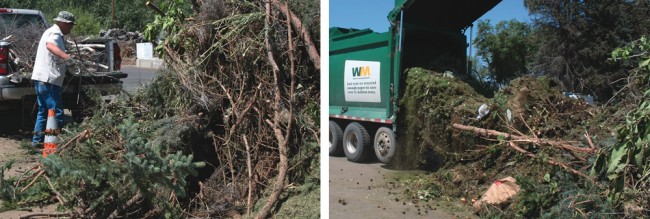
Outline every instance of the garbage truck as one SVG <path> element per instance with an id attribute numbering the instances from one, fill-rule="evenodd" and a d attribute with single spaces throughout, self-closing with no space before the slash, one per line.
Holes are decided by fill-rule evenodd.
<path id="1" fill-rule="evenodd" d="M 437 61 L 443 60 L 449 64 L 458 63 L 455 71 L 462 72 L 466 71 L 466 53 L 468 45 L 464 32 L 481 16 L 498 4 L 502 0 L 465 0 L 443 1 L 417 0 L 395 0 L 395 8 L 387 15 L 390 25 L 389 32 L 378 33 L 368 29 L 356 29 L 335 27 L 329 28 L 329 82 L 329 156 L 340 156 L 344 154 L 350 162 L 363 162 L 375 156 L 381 163 L 389 163 L 400 147 L 397 143 L 398 118 L 398 105 L 404 85 L 405 71 L 412 67 L 426 67 Z"/>

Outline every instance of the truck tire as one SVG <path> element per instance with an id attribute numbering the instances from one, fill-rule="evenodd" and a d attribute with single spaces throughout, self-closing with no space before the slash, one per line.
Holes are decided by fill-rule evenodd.
<path id="1" fill-rule="evenodd" d="M 329 155 L 332 156 L 341 156 L 343 153 L 342 142 L 343 136 L 343 132 L 339 125 L 335 122 L 333 121 L 329 121 L 329 140 L 330 144 L 329 149 Z"/>
<path id="2" fill-rule="evenodd" d="M 370 137 L 366 129 L 360 124 L 356 122 L 352 122 L 346 127 L 343 138 L 343 150 L 345 154 L 349 161 L 356 162 L 363 162 L 368 158 L 369 152 L 371 146 L 371 142 Z"/>
<path id="3" fill-rule="evenodd" d="M 380 127 L 377 131 L 375 135 L 373 147 L 376 155 L 379 161 L 385 164 L 389 163 L 392 159 L 395 154 L 396 148 L 396 137 L 394 132 L 390 128 L 384 127 Z"/>

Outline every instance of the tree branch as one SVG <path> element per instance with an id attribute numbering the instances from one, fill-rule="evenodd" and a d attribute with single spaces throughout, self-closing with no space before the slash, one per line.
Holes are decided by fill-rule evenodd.
<path id="1" fill-rule="evenodd" d="M 291 11 L 286 3 L 282 4 L 277 0 L 271 0 L 275 6 L 279 8 L 281 12 L 286 16 L 284 17 L 290 18 L 291 23 L 295 29 L 299 30 L 307 46 L 308 54 L 313 62 L 316 69 L 320 71 L 320 56 L 318 51 L 315 46 L 309 33 L 304 27 L 301 20 Z"/>
<path id="2" fill-rule="evenodd" d="M 506 133 L 500 132 L 498 131 L 457 124 L 452 124 L 453 128 L 467 131 L 471 131 L 479 135 L 488 137 L 489 136 L 500 136 L 504 138 L 512 148 L 521 153 L 529 157 L 536 158 L 535 154 L 525 150 L 516 145 L 516 142 L 526 142 L 535 144 L 539 145 L 544 144 L 552 145 L 553 144 L 565 145 L 559 148 L 565 149 L 571 151 L 576 151 L 580 152 L 585 150 L 594 151 L 590 148 L 586 148 L 574 147 L 575 146 L 568 147 L 563 143 L 555 141 L 551 141 L 543 139 L 532 139 L 528 137 L 522 136 L 513 135 Z M 550 164 L 562 167 L 569 172 L 577 175 L 589 180 L 593 183 L 595 183 L 594 179 L 593 179 L 577 170 L 570 167 L 566 164 L 558 161 L 556 161 L 551 158 L 547 158 L 546 161 Z"/>
<path id="3" fill-rule="evenodd" d="M 545 144 L 549 145 L 566 150 L 585 153 L 590 153 L 594 152 L 595 148 L 586 148 L 573 146 L 568 144 L 564 142 L 552 140 L 537 138 L 535 135 L 535 140 L 525 136 L 514 135 L 493 130 L 485 129 L 471 126 L 467 126 L 459 124 L 453 124 L 452 127 L 458 129 L 467 131 L 471 131 L 479 135 L 487 137 L 492 136 L 500 136 L 504 138 L 504 140 L 512 140 L 515 142 L 527 142 L 537 144 Z"/>
<path id="4" fill-rule="evenodd" d="M 72 215 L 69 213 L 65 213 L 65 212 L 63 213 L 34 213 L 26 215 L 21 216 L 18 218 L 23 219 L 28 219 L 34 217 L 52 217 L 56 218 L 65 217 L 69 217 Z"/>
<path id="5" fill-rule="evenodd" d="M 282 118 L 282 113 L 281 105 L 282 99 L 281 92 L 281 88 L 279 84 L 279 78 L 277 66 L 269 43 L 268 34 L 268 30 L 271 13 L 270 12 L 270 2 L 267 1 L 265 5 L 266 7 L 265 32 L 267 48 L 270 62 L 274 65 L 273 72 L 274 80 L 277 87 L 275 88 L 274 109 L 275 113 L 274 114 L 272 125 L 278 144 L 280 155 L 280 161 L 278 165 L 278 174 L 273 191 L 266 202 L 262 210 L 258 214 L 255 218 L 262 219 L 267 218 L 270 210 L 278 199 L 284 188 L 284 181 L 287 174 L 288 166 L 288 139 L 290 135 L 293 117 L 293 93 L 290 94 L 289 109 L 290 113 L 285 134 L 283 134 L 280 126 Z M 292 53 L 291 37 L 290 14 L 287 18 L 287 23 L 289 39 L 289 52 Z M 291 92 L 294 92 L 293 88 L 295 81 L 295 73 L 292 62 L 291 77 Z"/>

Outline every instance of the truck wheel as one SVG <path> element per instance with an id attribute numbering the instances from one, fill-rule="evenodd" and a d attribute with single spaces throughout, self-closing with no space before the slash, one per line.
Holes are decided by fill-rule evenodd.
<path id="1" fill-rule="evenodd" d="M 343 136 L 343 132 L 339 125 L 335 122 L 333 121 L 329 121 L 329 140 L 330 144 L 329 149 L 329 155 L 332 156 L 339 156 L 343 154 L 342 141 Z"/>
<path id="2" fill-rule="evenodd" d="M 393 131 L 386 127 L 382 127 L 377 130 L 375 135 L 374 142 L 374 150 L 376 155 L 380 162 L 387 164 L 391 161 L 395 153 L 396 149 L 396 137 Z"/>
<path id="3" fill-rule="evenodd" d="M 343 149 L 345 154 L 349 161 L 356 162 L 362 162 L 367 159 L 371 144 L 370 137 L 366 129 L 360 124 L 356 122 L 352 122 L 346 127 L 343 138 Z"/>

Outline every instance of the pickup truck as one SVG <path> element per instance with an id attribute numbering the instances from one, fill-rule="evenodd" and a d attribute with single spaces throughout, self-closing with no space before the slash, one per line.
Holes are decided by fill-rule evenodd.
<path id="1" fill-rule="evenodd" d="M 40 28 L 40 34 L 49 26 L 42 12 L 36 10 L 0 8 L 0 111 L 8 111 L 12 113 L 17 113 L 16 117 L 20 117 L 22 128 L 33 128 L 37 106 L 35 92 L 28 63 L 35 57 L 35 51 L 15 51 L 19 48 L 12 48 L 12 34 L 20 35 L 20 31 L 29 28 Z M 114 54 L 117 44 L 114 39 L 87 39 L 77 43 L 72 43 L 66 46 L 67 52 L 80 56 L 81 61 L 79 65 L 68 69 L 62 88 L 63 108 L 71 111 L 73 120 L 78 121 L 88 114 L 94 103 L 88 92 L 96 92 L 102 95 L 118 94 L 122 89 L 122 78 L 126 78 L 127 74 L 117 71 L 114 58 Z M 32 55 L 21 60 L 18 56 L 19 52 Z M 38 35 L 33 42 L 37 45 L 41 35 Z"/>

